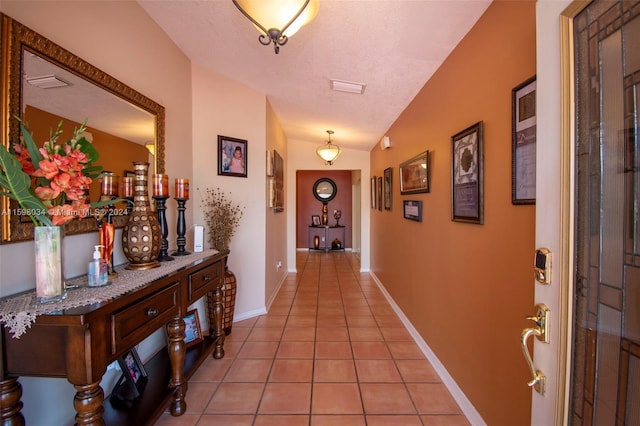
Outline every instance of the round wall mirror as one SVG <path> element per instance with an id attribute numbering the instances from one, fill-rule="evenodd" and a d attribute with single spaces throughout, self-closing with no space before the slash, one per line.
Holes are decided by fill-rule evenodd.
<path id="1" fill-rule="evenodd" d="M 336 196 L 337 192 L 337 187 L 334 181 L 328 178 L 320 178 L 314 183 L 313 188 L 313 194 L 317 200 L 326 203 L 332 200 Z"/>

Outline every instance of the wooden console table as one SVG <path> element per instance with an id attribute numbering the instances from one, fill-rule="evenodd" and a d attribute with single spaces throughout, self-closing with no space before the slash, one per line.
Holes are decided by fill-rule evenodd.
<path id="1" fill-rule="evenodd" d="M 78 425 L 104 425 L 143 424 L 152 422 L 160 416 L 168 403 L 172 415 L 179 416 L 186 411 L 187 380 L 212 349 L 214 359 L 224 357 L 224 334 L 222 326 L 222 288 L 228 251 L 204 256 L 157 279 L 109 300 L 49 313 L 37 316 L 34 324 L 19 338 L 14 338 L 3 324 L 1 345 L 3 358 L 0 386 L 0 422 L 4 425 L 24 425 L 21 397 L 22 389 L 17 376 L 66 377 L 77 391 L 73 403 L 76 412 L 75 420 Z M 99 385 L 108 365 L 161 327 L 166 327 L 168 338 L 167 352 L 161 351 L 146 364 L 149 380 L 141 396 L 126 410 L 115 409 L 108 401 L 104 401 L 104 393 Z M 204 341 L 185 350 L 185 325 L 183 319 L 188 306 L 204 296 L 212 298 L 212 308 L 209 313 L 210 335 Z"/>
<path id="2" fill-rule="evenodd" d="M 332 251 L 344 251 L 345 237 L 345 225 L 331 226 L 314 226 L 312 225 L 308 227 L 308 246 L 310 251 L 315 250 L 323 251 L 327 252 Z M 335 250 L 332 246 L 332 242 L 334 238 L 338 238 L 343 246 Z M 320 245 L 316 248 L 313 241 L 315 236 L 318 236 L 320 240 Z"/>

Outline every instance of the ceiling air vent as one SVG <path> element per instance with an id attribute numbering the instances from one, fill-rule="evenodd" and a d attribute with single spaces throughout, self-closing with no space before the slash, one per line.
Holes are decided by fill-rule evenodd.
<path id="1" fill-rule="evenodd" d="M 70 86 L 70 83 L 69 83 L 54 75 L 47 75 L 43 76 L 27 78 L 27 82 L 32 85 L 44 89 L 48 89 L 62 87 Z"/>
<path id="2" fill-rule="evenodd" d="M 330 86 L 332 90 L 342 92 L 358 94 L 363 94 L 365 89 L 366 85 L 362 83 L 351 82 L 332 79 L 330 82 Z"/>

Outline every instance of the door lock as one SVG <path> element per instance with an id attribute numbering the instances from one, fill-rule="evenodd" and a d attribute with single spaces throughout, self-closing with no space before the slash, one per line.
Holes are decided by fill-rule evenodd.
<path id="1" fill-rule="evenodd" d="M 524 329 L 521 334 L 521 344 L 524 355 L 531 372 L 532 378 L 527 384 L 543 396 L 545 392 L 546 376 L 541 371 L 536 369 L 531 355 L 527 346 L 527 340 L 532 336 L 536 336 L 537 339 L 545 343 L 549 343 L 549 317 L 550 311 L 543 303 L 535 305 L 536 311 L 535 316 L 526 317 L 526 319 L 533 320 L 536 326 Z"/>

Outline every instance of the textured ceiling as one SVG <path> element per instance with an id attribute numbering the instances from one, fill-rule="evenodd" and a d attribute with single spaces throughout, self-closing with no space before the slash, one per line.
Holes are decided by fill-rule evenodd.
<path id="1" fill-rule="evenodd" d="M 140 4 L 187 56 L 198 65 L 240 82 L 265 94 L 274 109 L 290 143 L 297 141 L 321 142 L 327 138 L 326 129 L 335 130 L 334 140 L 341 147 L 368 151 L 373 147 L 492 2 L 487 0 L 321 0 L 317 18 L 296 33 L 276 56 L 272 46 L 263 47 L 257 40 L 258 32 L 229 0 L 137 0 Z M 363 95 L 341 93 L 330 90 L 330 78 L 367 84 Z"/>

